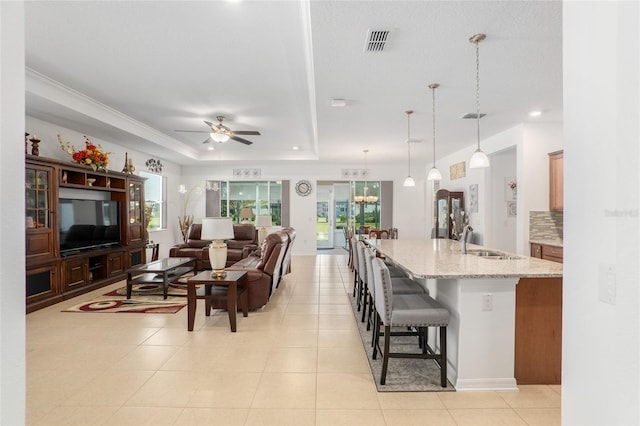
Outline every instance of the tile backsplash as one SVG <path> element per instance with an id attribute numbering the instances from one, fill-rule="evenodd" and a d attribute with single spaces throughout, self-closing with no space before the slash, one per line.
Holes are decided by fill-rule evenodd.
<path id="1" fill-rule="evenodd" d="M 550 240 L 563 239 L 563 212 L 537 211 L 529 211 L 529 240 Z"/>

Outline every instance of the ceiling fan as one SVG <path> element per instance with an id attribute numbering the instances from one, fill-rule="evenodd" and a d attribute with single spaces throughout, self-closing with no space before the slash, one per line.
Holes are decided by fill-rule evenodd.
<path id="1" fill-rule="evenodd" d="M 204 120 L 204 123 L 210 127 L 210 131 L 184 130 L 174 130 L 180 132 L 209 133 L 209 137 L 203 142 L 204 144 L 208 143 L 212 140 L 219 143 L 223 143 L 231 139 L 249 146 L 254 142 L 252 142 L 236 135 L 260 135 L 260 132 L 256 131 L 233 131 L 228 127 L 223 124 L 224 116 L 217 116 L 218 124 L 217 124 Z"/>

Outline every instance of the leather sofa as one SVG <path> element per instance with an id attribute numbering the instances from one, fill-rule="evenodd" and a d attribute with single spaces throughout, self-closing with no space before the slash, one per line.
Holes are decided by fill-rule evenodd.
<path id="1" fill-rule="evenodd" d="M 267 235 L 261 248 L 255 251 L 226 269 L 229 271 L 246 271 L 248 274 L 248 309 L 253 310 L 258 309 L 267 304 L 279 281 L 286 250 L 289 243 L 289 235 L 283 231 L 277 231 Z"/>
<path id="2" fill-rule="evenodd" d="M 205 240 L 201 239 L 201 224 L 191 224 L 187 231 L 187 238 L 185 243 L 178 244 L 170 248 L 169 257 L 192 257 L 196 258 L 196 270 L 211 269 L 208 252 L 208 246 L 212 240 Z M 226 266 L 231 266 L 239 260 L 247 256 L 250 252 L 258 247 L 258 241 L 257 232 L 255 226 L 251 224 L 234 224 L 234 239 L 226 240 L 227 246 L 227 259 Z"/>

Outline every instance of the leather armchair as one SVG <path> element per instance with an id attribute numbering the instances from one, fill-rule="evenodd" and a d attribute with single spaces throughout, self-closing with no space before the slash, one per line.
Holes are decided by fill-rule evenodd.
<path id="1" fill-rule="evenodd" d="M 191 224 L 187 231 L 187 238 L 185 243 L 178 244 L 171 248 L 169 252 L 169 257 L 191 257 L 196 258 L 196 270 L 211 269 L 210 265 L 207 246 L 211 243 L 211 240 L 201 240 L 201 224 Z"/>
<path id="2" fill-rule="evenodd" d="M 226 267 L 230 266 L 234 264 L 238 261 L 246 257 L 252 251 L 258 248 L 258 236 L 256 228 L 253 224 L 233 224 L 234 232 L 234 239 L 226 241 L 227 247 L 227 254 Z"/>
<path id="3" fill-rule="evenodd" d="M 294 228 L 290 227 L 285 227 L 281 230 L 286 233 L 287 233 L 288 237 L 288 242 L 285 253 L 284 258 L 282 263 L 281 274 L 280 278 L 287 274 L 291 272 L 291 258 L 292 248 L 294 241 L 296 237 L 296 232 Z"/>

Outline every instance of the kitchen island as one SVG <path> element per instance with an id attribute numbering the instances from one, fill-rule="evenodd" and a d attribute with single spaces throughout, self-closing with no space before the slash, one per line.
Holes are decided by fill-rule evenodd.
<path id="1" fill-rule="evenodd" d="M 446 239 L 428 240 L 377 240 L 369 242 L 377 251 L 416 279 L 424 281 L 431 294 L 449 309 L 451 317 L 447 333 L 448 375 L 457 390 L 517 390 L 517 383 L 560 383 L 561 351 L 562 264 L 508 253 L 497 256 L 476 256 L 491 249 L 467 243 L 467 254 L 462 254 L 459 242 Z"/>

